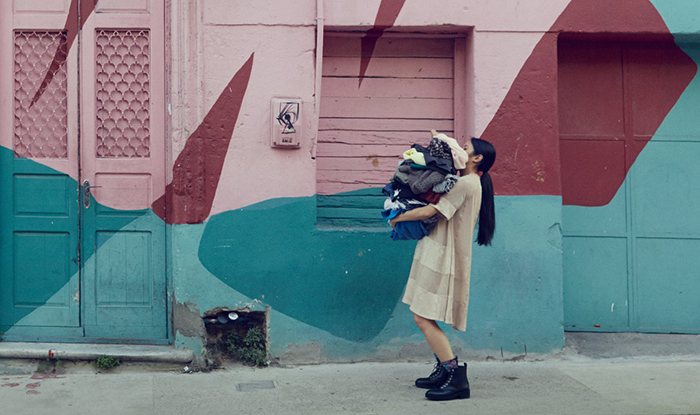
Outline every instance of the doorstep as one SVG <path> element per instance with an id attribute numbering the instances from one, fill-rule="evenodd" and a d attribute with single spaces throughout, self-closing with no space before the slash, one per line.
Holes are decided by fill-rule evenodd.
<path id="1" fill-rule="evenodd" d="M 102 344 L 56 343 L 1 342 L 0 343 L 0 358 L 17 359 L 44 359 L 48 358 L 66 360 L 95 360 L 98 356 L 105 355 L 117 358 L 123 361 L 169 363 L 189 363 L 195 358 L 194 353 L 188 349 L 178 349 L 172 346 L 142 345 Z"/>

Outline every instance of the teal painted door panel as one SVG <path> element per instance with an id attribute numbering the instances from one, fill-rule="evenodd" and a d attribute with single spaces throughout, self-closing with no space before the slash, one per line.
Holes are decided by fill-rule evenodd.
<path id="1" fill-rule="evenodd" d="M 56 329 L 80 327 L 79 305 L 78 228 L 78 191 L 76 182 L 66 175 L 26 159 L 18 158 L 9 150 L 1 150 L 0 156 L 0 258 L 3 265 L 0 269 L 0 330 L 6 331 L 11 327 L 34 327 L 38 330 L 50 328 Z"/>
<path id="2" fill-rule="evenodd" d="M 572 235 L 615 236 L 626 236 L 628 231 L 626 194 L 626 185 L 623 184 L 618 193 L 609 204 L 603 206 L 589 207 L 568 205 L 563 207 L 562 214 L 562 228 L 565 234 Z"/>
<path id="3" fill-rule="evenodd" d="M 687 333 L 700 331 L 700 240 L 680 239 L 638 238 L 636 242 L 636 288 L 635 293 L 637 308 L 637 325 L 640 330 L 648 331 L 675 332 Z"/>
<path id="4" fill-rule="evenodd" d="M 83 275 L 85 290 L 83 309 L 85 333 L 89 337 L 137 339 L 167 339 L 167 322 L 165 260 L 165 223 L 150 211 L 116 211 L 92 202 L 90 208 L 84 210 L 83 221 L 83 254 L 90 259 L 84 264 Z"/>
<path id="5" fill-rule="evenodd" d="M 665 236 L 700 238 L 700 215 L 698 215 L 698 202 L 700 202 L 700 170 L 697 165 L 700 158 L 700 142 L 684 141 L 688 138 L 678 138 L 673 142 L 668 138 L 663 141 L 653 141 L 649 142 L 634 171 L 634 184 L 635 222 L 637 234 L 641 236 Z"/>
<path id="6" fill-rule="evenodd" d="M 628 280 L 620 277 L 628 275 L 627 238 L 591 237 L 575 237 L 569 236 L 563 238 L 563 259 L 567 272 L 563 287 L 565 328 L 569 330 L 617 330 L 629 327 L 628 308 Z"/>
<path id="7" fill-rule="evenodd" d="M 635 268 L 636 282 L 635 293 L 637 309 L 636 317 L 638 329 L 646 331 L 682 332 L 687 333 L 700 332 L 700 246 L 700 218 L 697 207 L 700 200 L 700 171 L 697 167 L 697 161 L 700 157 L 700 137 L 673 137 L 667 134 L 663 140 L 650 142 L 635 167 L 633 178 L 635 191 L 633 195 L 635 226 Z"/>

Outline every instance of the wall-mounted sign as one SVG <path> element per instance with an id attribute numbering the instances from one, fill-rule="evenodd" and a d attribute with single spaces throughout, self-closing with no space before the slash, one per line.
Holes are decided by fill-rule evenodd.
<path id="1" fill-rule="evenodd" d="M 273 98 L 271 102 L 272 127 L 271 146 L 277 148 L 299 148 L 301 139 L 301 109 L 302 99 Z"/>

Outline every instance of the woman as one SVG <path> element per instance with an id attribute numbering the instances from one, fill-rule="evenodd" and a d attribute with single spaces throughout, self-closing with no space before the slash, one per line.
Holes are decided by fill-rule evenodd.
<path id="1" fill-rule="evenodd" d="M 450 192 L 442 195 L 438 203 L 429 205 L 406 212 L 389 221 L 393 228 L 396 222 L 427 219 L 439 212 L 441 216 L 436 228 L 418 242 L 403 301 L 409 304 L 416 324 L 423 334 L 438 360 L 433 372 L 429 377 L 416 379 L 416 386 L 427 389 L 426 398 L 433 400 L 445 400 L 469 398 L 470 393 L 465 364 L 460 366 L 447 338 L 436 322 L 442 321 L 461 331 L 466 329 L 473 234 L 478 219 L 479 226 L 477 238 L 478 245 L 490 245 L 495 229 L 495 214 L 492 182 L 488 172 L 495 160 L 495 147 L 485 140 L 473 138 L 466 142 L 463 148 L 467 154 L 466 166 L 460 173 L 460 178 Z"/>

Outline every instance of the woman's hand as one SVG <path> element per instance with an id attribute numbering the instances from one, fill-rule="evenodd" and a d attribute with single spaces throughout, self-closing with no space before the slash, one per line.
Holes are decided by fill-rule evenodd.
<path id="1" fill-rule="evenodd" d="M 398 216 L 389 220 L 389 224 L 391 225 L 392 229 L 395 229 L 395 225 L 397 222 L 396 218 L 398 217 Z"/>

